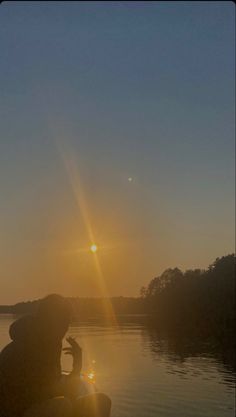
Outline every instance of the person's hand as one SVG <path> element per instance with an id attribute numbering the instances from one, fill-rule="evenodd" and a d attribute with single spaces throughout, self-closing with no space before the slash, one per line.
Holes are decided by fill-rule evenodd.
<path id="1" fill-rule="evenodd" d="M 75 375 L 79 375 L 81 371 L 82 365 L 82 349 L 73 337 L 68 337 L 66 340 L 69 344 L 71 346 L 63 348 L 63 352 L 64 350 L 65 354 L 69 354 L 72 355 L 73 359 L 73 367 L 72 374 Z"/>

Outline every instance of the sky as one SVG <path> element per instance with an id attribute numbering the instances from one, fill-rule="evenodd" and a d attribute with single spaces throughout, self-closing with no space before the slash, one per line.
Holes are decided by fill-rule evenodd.
<path id="1" fill-rule="evenodd" d="M 218 257 L 234 252 L 234 187 L 235 35 L 235 7 L 233 2 L 101 2 L 3 2 L 0 7 L 0 305 L 39 298 L 53 292 L 68 296 L 137 296 L 141 287 L 170 267 L 188 268 L 205 268 Z M 99 247 L 95 254 L 89 250 L 91 243 Z"/>

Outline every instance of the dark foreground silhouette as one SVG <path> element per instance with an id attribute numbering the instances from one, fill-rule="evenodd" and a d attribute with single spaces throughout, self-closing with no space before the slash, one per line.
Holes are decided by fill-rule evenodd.
<path id="1" fill-rule="evenodd" d="M 73 358 L 73 370 L 68 376 L 62 375 L 60 361 L 62 346 L 62 341 L 68 329 L 71 316 L 70 305 L 63 297 L 56 295 L 50 295 L 41 301 L 36 312 L 30 315 L 24 316 L 12 324 L 9 331 L 12 342 L 5 347 L 0 354 L 0 417 L 104 417 L 110 416 L 111 401 L 105 394 L 97 393 L 79 396 L 79 391 L 81 382 L 80 375 L 82 364 L 82 352 L 80 347 L 72 337 L 67 339 L 69 346 L 64 349 L 66 354 L 71 354 Z"/>
<path id="2" fill-rule="evenodd" d="M 232 348 L 236 348 L 235 329 L 236 322 L 235 307 L 235 292 L 236 288 L 235 261 L 235 255 L 231 254 L 217 259 L 205 270 L 196 269 L 183 272 L 177 268 L 165 270 L 161 275 L 151 280 L 147 287 L 142 287 L 142 295 L 144 310 L 149 313 L 150 323 L 160 331 L 164 330 L 173 331 L 179 335 L 192 337 L 197 336 L 202 340 L 209 338 L 214 340 L 222 346 L 227 346 Z"/>

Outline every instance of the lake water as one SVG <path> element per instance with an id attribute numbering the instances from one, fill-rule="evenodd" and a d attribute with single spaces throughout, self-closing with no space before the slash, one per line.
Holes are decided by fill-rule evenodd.
<path id="1" fill-rule="evenodd" d="M 97 388 L 111 396 L 113 405 L 112 410 L 112 417 L 234 417 L 235 377 L 229 357 L 221 354 L 214 348 L 208 345 L 196 346 L 194 342 L 168 337 L 162 337 L 148 328 L 142 319 L 128 318 L 118 326 L 111 326 L 93 322 L 75 323 L 70 327 L 69 334 L 76 337 L 84 352 L 84 361 L 83 372 L 88 373 L 92 370 L 95 374 Z M 9 342 L 8 328 L 14 317 L 7 315 L 0 315 L 0 349 Z M 71 357 L 62 354 L 62 367 L 64 371 L 69 371 L 71 367 Z"/>

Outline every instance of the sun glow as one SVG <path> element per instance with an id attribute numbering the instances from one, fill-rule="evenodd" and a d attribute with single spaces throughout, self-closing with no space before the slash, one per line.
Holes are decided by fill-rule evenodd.
<path id="1" fill-rule="evenodd" d="M 83 187 L 82 188 L 81 177 L 78 170 L 78 160 L 76 164 L 74 154 L 68 147 L 68 145 L 65 146 L 61 140 L 57 140 L 56 143 L 64 164 L 73 193 L 78 206 L 79 211 L 84 223 L 86 230 L 87 230 L 88 240 L 90 242 L 95 242 L 94 236 L 90 219 L 89 211 Z M 112 324 L 118 326 L 117 320 L 111 301 L 109 297 L 109 293 L 107 288 L 105 276 L 102 269 L 98 254 L 98 246 L 94 243 L 92 243 L 89 249 L 93 254 L 93 260 L 95 267 L 97 280 L 97 284 L 99 291 L 100 295 L 103 300 L 103 305 L 105 316 L 107 322 Z M 81 253 L 89 251 L 87 246 L 87 249 L 76 249 Z M 103 249 L 100 245 L 99 249 Z"/>
<path id="2" fill-rule="evenodd" d="M 91 252 L 96 253 L 98 248 L 97 249 L 97 245 L 96 244 L 92 244 L 90 247 Z"/>

